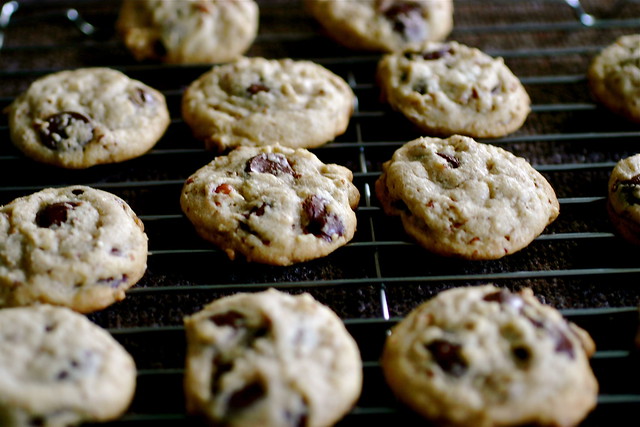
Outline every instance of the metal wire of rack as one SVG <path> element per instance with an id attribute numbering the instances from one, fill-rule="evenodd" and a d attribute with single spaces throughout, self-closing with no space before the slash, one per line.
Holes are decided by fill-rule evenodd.
<path id="1" fill-rule="evenodd" d="M 214 298 L 241 291 L 251 291 L 272 287 L 295 293 L 305 291 L 336 310 L 360 345 L 364 363 L 364 390 L 356 407 L 339 425 L 361 425 L 372 420 L 417 425 L 424 422 L 395 402 L 383 379 L 377 362 L 388 328 L 419 303 L 445 288 L 491 282 L 510 288 L 531 287 L 541 300 L 561 309 L 568 318 L 589 330 L 599 348 L 592 362 L 601 387 L 598 406 L 583 425 L 632 425 L 640 405 L 640 373 L 634 340 L 638 322 L 638 250 L 614 235 L 604 208 L 607 176 L 617 160 L 636 153 L 640 129 L 604 110 L 589 97 L 585 75 L 590 58 L 620 35 L 640 31 L 640 2 L 636 0 L 599 1 L 525 0 L 455 0 L 455 31 L 448 37 L 501 57 L 524 83 L 533 100 L 532 112 L 522 129 L 507 137 L 487 141 L 525 157 L 552 182 L 561 202 L 561 216 L 526 249 L 498 261 L 476 262 L 441 258 L 425 252 L 406 237 L 398 221 L 383 214 L 372 191 L 382 163 L 403 143 L 421 135 L 379 100 L 374 74 L 379 54 L 348 51 L 329 39 L 296 0 L 261 0 L 261 32 L 247 55 L 312 59 L 346 78 L 359 99 L 347 133 L 313 151 L 324 161 L 349 166 L 362 196 L 357 212 L 358 230 L 353 241 L 326 258 L 286 268 L 230 262 L 223 253 L 197 237 L 177 204 L 181 185 L 190 174 L 213 158 L 190 134 L 179 113 L 180 96 L 185 87 L 211 65 L 172 66 L 133 61 L 112 31 L 119 2 L 95 0 L 6 1 L 0 15 L 0 108 L 8 104 L 37 77 L 61 69 L 88 66 L 110 66 L 161 90 L 168 101 L 173 120 L 167 133 L 153 150 L 140 159 L 73 172 L 35 164 L 10 146 L 6 118 L 0 117 L 0 204 L 46 187 L 81 183 L 114 192 L 128 201 L 144 222 L 150 241 L 149 271 L 123 302 L 88 317 L 108 330 L 132 353 L 138 365 L 138 390 L 129 412 L 109 425 L 185 426 L 198 423 L 185 415 L 182 391 L 184 352 L 183 316 L 194 312 Z"/>

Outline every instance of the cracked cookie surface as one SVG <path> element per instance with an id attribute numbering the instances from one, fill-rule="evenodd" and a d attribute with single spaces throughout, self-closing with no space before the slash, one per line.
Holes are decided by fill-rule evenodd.
<path id="1" fill-rule="evenodd" d="M 376 182 L 376 194 L 386 214 L 399 216 L 407 233 L 428 250 L 441 255 L 462 257 L 468 259 L 496 259 L 515 252 L 525 247 L 543 231 L 559 214 L 559 204 L 552 186 L 526 160 L 496 146 L 479 143 L 468 137 L 456 135 L 446 139 L 434 138 L 419 138 L 401 146 L 382 167 L 382 173 Z"/>
<path id="2" fill-rule="evenodd" d="M 362 385 L 362 364 L 358 347 L 340 319 L 331 309 L 319 303 L 309 294 L 291 295 L 271 289 L 260 293 L 241 293 L 215 300 L 193 315 L 185 318 L 187 345 L 185 388 L 188 410 L 192 413 L 200 414 L 217 424 L 229 426 L 331 426 L 351 409 L 360 394 Z"/>
<path id="3" fill-rule="evenodd" d="M 126 46 L 137 60 L 158 60 L 166 63 L 185 64 L 226 62 L 241 56 L 252 44 L 257 34 L 259 22 L 259 8 L 254 0 L 125 0 L 122 5 L 117 22 L 116 27 Z"/>
<path id="4" fill-rule="evenodd" d="M 142 223 L 124 200 L 110 193 L 84 186 L 67 187 L 46 189 L 17 199 L 0 208 L 0 306 L 17 306 L 34 304 L 39 302 L 66 306 L 81 312 L 89 312 L 101 309 L 125 297 L 125 291 L 139 280 L 146 270 L 147 254 L 147 237 Z"/>
<path id="5" fill-rule="evenodd" d="M 427 41 L 440 41 L 450 33 L 453 27 L 453 2 L 449 0 L 361 0 L 345 1 L 323 0 L 306 0 L 306 7 L 331 36 L 338 42 L 350 48 L 355 49 L 390 52 L 400 50 L 409 46 Z"/>
<path id="6" fill-rule="evenodd" d="M 385 344 L 381 361 L 384 375 L 393 391 L 402 401 L 437 425 L 460 426 L 533 425 L 577 425 L 597 404 L 598 384 L 589 364 L 589 358 L 596 349 L 593 341 L 586 331 L 565 320 L 559 311 L 540 303 L 528 288 L 516 293 L 490 285 L 445 290 L 417 307 L 393 328 Z"/>
<path id="7" fill-rule="evenodd" d="M 593 60 L 588 71 L 588 79 L 590 87 L 595 98 L 608 108 L 634 122 L 640 123 L 640 34 L 633 34 L 620 37 L 612 44 L 603 49 Z"/>
<path id="8" fill-rule="evenodd" d="M 191 128 L 195 137 L 204 141 L 207 148 L 222 151 L 239 146 L 261 146 L 275 143 L 294 148 L 312 148 L 330 141 L 346 131 L 354 106 L 355 95 L 349 86 L 342 78 L 320 65 L 309 61 L 285 59 L 273 60 L 256 57 L 246 57 L 229 64 L 217 66 L 194 81 L 183 94 L 182 111 L 184 119 Z"/>
<path id="9" fill-rule="evenodd" d="M 304 149 L 293 149 L 276 145 L 260 147 L 239 147 L 225 156 L 220 156 L 187 179 L 182 190 L 181 202 L 182 210 L 202 237 L 223 249 L 232 260 L 240 253 L 249 261 L 277 265 L 287 265 L 325 256 L 352 240 L 356 227 L 355 209 L 361 196 L 352 182 L 352 172 L 343 166 L 323 163 L 312 153 Z"/>
<path id="10" fill-rule="evenodd" d="M 505 64 L 502 58 L 494 58 L 477 49 L 452 41 L 443 43 L 429 42 L 410 49 L 385 55 L 378 64 L 377 77 L 383 98 L 396 110 L 400 112 L 419 128 L 431 136 L 447 136 L 458 134 L 479 138 L 499 137 L 514 132 L 522 126 L 530 111 L 530 98 L 520 81 Z"/>
<path id="11" fill-rule="evenodd" d="M 29 307 L 8 308 L 0 310 L 0 425 L 7 427 L 37 426 L 58 427 L 77 425 L 82 423 L 113 420 L 124 413 L 132 400 L 136 385 L 136 367 L 133 359 L 123 347 L 104 330 L 90 321 L 84 316 L 66 308 L 47 305 Z"/>
<path id="12" fill-rule="evenodd" d="M 94 165 L 119 162 L 141 156 L 153 147 L 164 133 L 169 123 L 169 114 L 164 96 L 156 90 L 115 70 L 96 67 L 57 72 L 38 79 L 8 107 L 11 140 L 23 153 L 37 161 L 71 169 L 87 168 Z"/>

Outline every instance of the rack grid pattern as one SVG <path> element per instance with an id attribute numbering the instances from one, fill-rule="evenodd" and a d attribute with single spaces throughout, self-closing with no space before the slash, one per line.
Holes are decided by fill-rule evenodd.
<path id="1" fill-rule="evenodd" d="M 632 425 L 640 405 L 640 372 L 634 340 L 637 328 L 640 269 L 637 250 L 614 235 L 605 210 L 606 184 L 610 171 L 618 159 L 639 152 L 640 128 L 612 115 L 591 100 L 585 75 L 590 59 L 619 35 L 640 32 L 640 0 L 599 1 L 525 0 L 456 0 L 453 39 L 501 57 L 522 80 L 533 99 L 532 113 L 521 130 L 505 138 L 486 140 L 527 158 L 554 186 L 561 202 L 561 215 L 529 248 L 501 260 L 483 262 L 443 259 L 425 252 L 406 237 L 397 219 L 385 217 L 372 190 L 382 165 L 400 145 L 420 135 L 405 119 L 381 103 L 374 75 L 379 54 L 345 50 L 327 37 L 296 0 L 261 0 L 261 32 L 247 55 L 315 60 L 345 78 L 359 98 L 348 132 L 314 151 L 323 161 L 349 166 L 362 196 L 357 212 L 358 230 L 353 241 L 326 258 L 286 268 L 230 262 L 223 253 L 198 238 L 179 209 L 179 193 L 185 178 L 214 157 L 195 141 L 180 116 L 180 98 L 185 87 L 211 65 L 176 66 L 134 62 L 112 31 L 119 2 L 105 1 L 25 0 L 5 3 L 0 16 L 0 108 L 10 103 L 33 79 L 53 71 L 84 66 L 110 66 L 161 90 L 168 101 L 173 120 L 167 133 L 153 150 L 137 160 L 74 172 L 35 164 L 10 146 L 6 118 L 0 116 L 0 204 L 49 186 L 84 184 L 111 191 L 127 200 L 143 221 L 151 243 L 148 272 L 122 302 L 88 317 L 109 330 L 134 356 L 139 367 L 137 395 L 127 415 L 109 425 L 183 426 L 198 423 L 184 414 L 182 387 L 184 352 L 183 316 L 194 312 L 214 298 L 241 291 L 253 291 L 273 287 L 295 293 L 306 291 L 335 310 L 359 343 L 364 363 L 364 391 L 357 405 L 339 425 L 361 425 L 374 419 L 419 426 L 423 421 L 395 402 L 381 375 L 378 359 L 388 328 L 419 303 L 446 288 L 490 282 L 510 288 L 531 287 L 542 300 L 561 309 L 568 318 L 589 330 L 599 348 L 592 362 L 601 387 L 599 405 L 583 425 Z"/>

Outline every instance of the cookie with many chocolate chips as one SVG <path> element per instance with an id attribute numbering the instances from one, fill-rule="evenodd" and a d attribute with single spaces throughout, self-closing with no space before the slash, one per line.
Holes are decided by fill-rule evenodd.
<path id="1" fill-rule="evenodd" d="M 479 427 L 517 425 L 575 426 L 596 406 L 598 384 L 588 361 L 595 350 L 593 341 L 586 331 L 567 321 L 554 308 L 541 304 L 529 289 L 514 293 L 489 285 L 458 288 L 444 291 L 417 307 L 393 328 L 385 344 L 381 361 L 384 375 L 392 390 L 401 401 L 437 425 Z"/>
<path id="2" fill-rule="evenodd" d="M 259 17 L 258 4 L 252 0 L 124 0 L 115 26 L 126 46 L 137 60 L 144 60 L 148 59 L 180 64 L 226 62 L 241 56 L 252 44 L 257 34 Z"/>
<path id="3" fill-rule="evenodd" d="M 181 208 L 200 235 L 223 249 L 232 260 L 240 254 L 250 261 L 276 265 L 287 265 L 325 256 L 352 239 L 356 226 L 355 209 L 359 200 L 359 192 L 352 182 L 352 172 L 343 166 L 322 163 L 315 155 L 304 149 L 293 149 L 276 145 L 260 147 L 239 147 L 225 156 L 221 156 L 197 171 L 186 180 L 181 195 Z"/>
<path id="4" fill-rule="evenodd" d="M 125 297 L 125 291 L 139 280 L 146 270 L 147 254 L 147 237 L 142 223 L 124 200 L 110 193 L 84 186 L 72 186 L 61 188 L 50 188 L 16 199 L 0 208 L 0 306 L 20 306 L 42 303 L 66 306 L 80 312 L 89 312 L 101 309 Z"/>
<path id="5" fill-rule="evenodd" d="M 346 131 L 354 107 L 355 95 L 347 83 L 339 76 L 322 66 L 309 61 L 285 59 L 273 60 L 255 57 L 249 58 L 244 57 L 232 63 L 215 67 L 192 83 L 184 93 L 182 104 L 182 113 L 185 121 L 191 128 L 195 137 L 204 141 L 207 148 L 222 151 L 243 145 L 250 146 L 270 145 L 275 142 L 293 148 L 310 148 L 325 144 Z"/>
<path id="6" fill-rule="evenodd" d="M 9 115 L 10 136 L 13 144 L 26 155 L 37 161 L 61 167 L 76 169 L 102 164 L 119 162 L 141 156 L 153 147 L 163 134 L 169 123 L 169 114 L 164 96 L 156 90 L 115 70 L 106 68 L 85 68 L 49 74 L 33 82 L 27 90 L 15 99 L 6 111 Z"/>
<path id="7" fill-rule="evenodd" d="M 450 40 L 445 43 L 429 42 L 406 50 L 385 55 L 378 64 L 377 79 L 381 89 L 382 98 L 430 136 L 446 136 L 461 134 L 477 138 L 500 137 L 515 131 L 523 125 L 530 111 L 530 98 L 520 81 L 505 64 L 502 58 L 494 58 L 477 49 Z"/>
<path id="8" fill-rule="evenodd" d="M 29 307 L 10 308 L 0 310 L 0 425 L 7 427 L 41 426 L 48 427 L 74 426 L 82 423 L 114 420 L 124 413 L 132 400 L 136 385 L 136 368 L 133 358 L 112 336 L 82 315 L 66 308 L 47 305 Z"/>
<path id="9" fill-rule="evenodd" d="M 314 426 L 331 426 L 350 410 L 360 395 L 362 384 L 362 364 L 358 347 L 340 319 L 332 310 L 318 302 L 309 294 L 291 295 L 271 289 L 260 293 L 240 293 L 211 302 L 200 311 L 184 319 L 187 342 L 185 392 L 188 412 L 205 416 L 216 425 L 249 427 Z"/>
<path id="10" fill-rule="evenodd" d="M 411 141 L 400 147 L 382 167 L 382 173 L 376 182 L 376 194 L 386 214 L 400 217 L 406 232 L 427 249 L 437 254 L 478 260 L 485 259 L 497 259 L 526 247 L 559 215 L 559 204 L 553 189 L 546 179 L 524 159 L 496 146 L 479 143 L 468 137 L 456 135 L 447 139 L 421 138 Z"/>
<path id="11" fill-rule="evenodd" d="M 391 52 L 428 41 L 439 41 L 445 39 L 453 28 L 453 2 L 449 0 L 359 0 L 345 1 L 323 0 L 306 0 L 306 7 L 333 39 L 347 47 L 354 49 Z"/>
<path id="12" fill-rule="evenodd" d="M 588 71 L 588 79 L 591 90 L 595 98 L 609 109 L 633 122 L 640 123 L 640 34 L 632 34 L 619 37 L 615 42 L 604 49 L 593 59 Z"/>
<path id="13" fill-rule="evenodd" d="M 640 245 L 640 153 L 621 160 L 616 164 L 610 175 L 608 186 L 608 199 L 607 206 L 610 219 L 616 230 L 621 236 L 630 242 Z"/>

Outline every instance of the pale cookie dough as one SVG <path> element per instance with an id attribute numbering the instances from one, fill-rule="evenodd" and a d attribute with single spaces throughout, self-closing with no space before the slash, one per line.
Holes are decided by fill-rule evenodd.
<path id="1" fill-rule="evenodd" d="M 185 181 L 181 197 L 182 210 L 201 236 L 219 246 L 233 260 L 240 253 L 246 260 L 276 265 L 288 265 L 321 257 L 329 254 L 352 239 L 356 228 L 355 209 L 361 196 L 352 182 L 352 172 L 343 166 L 322 163 L 315 155 L 304 149 L 292 149 L 275 145 L 260 147 L 239 147 L 226 156 L 221 156 L 197 171 Z"/>
<path id="2" fill-rule="evenodd" d="M 4 427 L 66 427 L 88 422 L 109 421 L 120 417 L 127 409 L 133 397 L 136 386 L 136 368 L 133 358 L 113 337 L 82 315 L 63 307 L 41 305 L 32 307 L 9 308 L 0 310 L 0 424 Z"/>
<path id="3" fill-rule="evenodd" d="M 610 219 L 617 232 L 624 238 L 630 242 L 640 245 L 640 154 L 636 154 L 619 161 L 611 172 L 608 184 L 608 201 L 607 206 Z"/>
<path id="4" fill-rule="evenodd" d="M 116 27 L 126 46 L 137 60 L 149 59 L 178 64 L 227 62 L 237 58 L 247 51 L 256 37 L 259 24 L 259 11 L 257 3 L 252 0 L 125 0 L 122 5 Z"/>
<path id="5" fill-rule="evenodd" d="M 389 52 L 398 50 L 427 41 L 439 41 L 445 39 L 453 29 L 453 0 L 358 0 L 346 1 L 324 0 L 306 0 L 306 7 L 331 37 L 348 48 Z"/>
<path id="6" fill-rule="evenodd" d="M 125 297 L 125 291 L 139 280 L 146 270 L 147 252 L 147 239 L 142 222 L 122 199 L 110 193 L 84 186 L 72 186 L 61 188 L 50 188 L 16 199 L 0 208 L 0 307 L 30 305 L 39 302 L 66 306 L 81 312 L 89 312 L 101 309 Z"/>
<path id="7" fill-rule="evenodd" d="M 598 383 L 590 367 L 589 358 L 595 350 L 594 342 L 586 331 L 567 321 L 553 307 L 542 305 L 528 288 L 515 293 L 489 285 L 446 290 L 415 309 L 393 328 L 385 344 L 381 360 L 384 375 L 392 390 L 402 402 L 437 425 L 476 427 L 539 425 L 550 426 L 576 426 L 596 406 L 598 392 Z"/>
<path id="8" fill-rule="evenodd" d="M 214 301 L 195 314 L 184 319 L 187 341 L 185 388 L 188 411 L 205 417 L 216 425 L 251 427 L 312 426 L 320 427 L 333 425 L 351 409 L 360 395 L 362 386 L 362 364 L 358 346 L 335 313 L 308 294 L 294 296 L 271 289 L 260 293 L 240 293 Z"/>
<path id="9" fill-rule="evenodd" d="M 588 71 L 588 80 L 593 94 L 598 101 L 614 112 L 636 123 L 640 123 L 640 34 L 633 34 L 620 37 L 614 43 L 607 47 L 594 58 Z"/>
<path id="10" fill-rule="evenodd" d="M 530 98 L 520 81 L 505 64 L 502 58 L 494 58 L 477 49 L 451 41 L 444 43 L 429 42 L 415 48 L 385 55 L 378 64 L 377 79 L 381 89 L 382 98 L 388 102 L 392 108 L 400 112 L 419 128 L 431 136 L 447 136 L 458 134 L 479 138 L 500 137 L 518 130 L 524 123 L 530 111 Z"/>
<path id="11" fill-rule="evenodd" d="M 539 235 L 559 214 L 559 204 L 553 189 L 543 176 L 532 167 L 526 160 L 496 146 L 479 143 L 468 137 L 456 135 L 447 139 L 421 138 L 408 142 L 396 151 L 390 160 L 383 164 L 382 173 L 376 182 L 376 194 L 386 214 L 399 216 L 407 233 L 428 250 L 438 254 L 478 260 L 496 259 L 515 252 L 525 247 Z"/>
<path id="12" fill-rule="evenodd" d="M 204 141 L 207 148 L 222 151 L 242 145 L 255 146 L 269 145 L 275 142 L 292 148 L 310 148 L 325 144 L 346 131 L 354 107 L 355 95 L 347 83 L 340 77 L 318 64 L 308 61 L 296 61 L 289 59 L 274 60 L 245 57 L 233 63 L 215 67 L 192 83 L 184 93 L 182 105 L 183 118 L 193 131 L 195 137 Z"/>
<path id="13" fill-rule="evenodd" d="M 37 80 L 5 110 L 9 115 L 10 136 L 13 144 L 26 155 L 37 161 L 65 168 L 87 168 L 94 165 L 119 162 L 140 156 L 150 150 L 163 135 L 170 121 L 169 114 L 164 96 L 156 90 L 115 70 L 106 68 L 84 68 L 50 74 Z"/>

